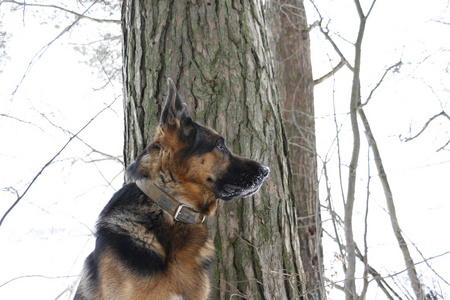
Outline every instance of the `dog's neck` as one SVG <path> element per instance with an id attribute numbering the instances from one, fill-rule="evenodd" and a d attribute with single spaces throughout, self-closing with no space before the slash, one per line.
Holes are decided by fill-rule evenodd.
<path id="1" fill-rule="evenodd" d="M 173 216 L 175 221 L 178 221 L 189 224 L 198 224 L 202 223 L 205 219 L 204 215 L 197 212 L 189 206 L 182 204 L 178 201 L 169 195 L 166 191 L 159 187 L 154 183 L 146 179 L 141 179 L 136 181 L 136 184 L 143 193 L 152 200 L 157 203 L 160 207 Z"/>
<path id="2" fill-rule="evenodd" d="M 154 183 L 168 195 L 181 204 L 186 205 L 204 216 L 208 217 L 212 216 L 216 209 L 217 205 L 217 200 L 214 193 L 205 191 L 202 185 L 195 183 L 190 183 L 180 179 L 177 170 L 169 167 L 174 163 L 170 161 L 175 157 L 171 152 L 163 150 L 166 148 L 160 142 L 162 133 L 158 127 L 154 140 L 147 150 L 147 155 L 143 155 L 140 159 L 141 167 L 135 169 L 135 175 L 130 179 L 150 181 Z"/>

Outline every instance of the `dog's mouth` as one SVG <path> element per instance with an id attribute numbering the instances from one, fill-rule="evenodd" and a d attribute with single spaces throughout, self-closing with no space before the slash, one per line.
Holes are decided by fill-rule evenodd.
<path id="1" fill-rule="evenodd" d="M 234 198 L 239 197 L 243 198 L 251 196 L 258 192 L 262 185 L 267 175 L 262 176 L 258 176 L 252 184 L 248 185 L 240 186 L 230 183 L 224 184 L 220 192 L 219 193 L 218 198 L 223 200 L 228 201 Z"/>
<path id="2" fill-rule="evenodd" d="M 219 196 L 220 199 L 227 201 L 237 197 L 247 197 L 252 195 L 258 191 L 260 186 L 257 187 L 253 189 L 246 189 L 233 185 L 229 184 L 225 184 Z"/>

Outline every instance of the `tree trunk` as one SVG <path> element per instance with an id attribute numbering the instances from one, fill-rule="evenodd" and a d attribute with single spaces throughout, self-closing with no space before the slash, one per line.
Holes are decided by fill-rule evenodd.
<path id="1" fill-rule="evenodd" d="M 275 72 L 278 85 L 284 123 L 289 143 L 289 154 L 293 180 L 292 188 L 295 198 L 296 211 L 299 219 L 298 233 L 300 240 L 302 260 L 306 278 L 307 299 L 326 299 L 322 277 L 323 271 L 321 237 L 321 227 L 320 208 L 318 196 L 317 162 L 316 151 L 313 90 L 314 88 L 310 55 L 310 42 L 305 10 L 302 0 L 289 0 L 282 3 L 275 1 L 268 2 L 269 31 L 270 31 L 275 64 Z"/>
<path id="2" fill-rule="evenodd" d="M 124 158 L 128 166 L 151 140 L 158 121 L 165 90 L 166 77 L 174 79 L 181 97 L 187 104 L 197 121 L 213 127 L 225 137 L 230 148 L 237 154 L 255 159 L 271 167 L 271 173 L 259 193 L 250 198 L 233 200 L 227 203 L 220 202 L 215 216 L 207 220 L 210 234 L 215 243 L 217 256 L 213 269 L 211 299 L 229 299 L 234 295 L 247 299 L 301 299 L 305 281 L 296 229 L 297 224 L 292 195 L 290 189 L 291 181 L 287 155 L 287 141 L 281 121 L 281 109 L 268 52 L 268 44 L 261 6 L 253 1 L 173 1 L 125 0 L 123 4 L 124 63 L 125 139 Z"/>

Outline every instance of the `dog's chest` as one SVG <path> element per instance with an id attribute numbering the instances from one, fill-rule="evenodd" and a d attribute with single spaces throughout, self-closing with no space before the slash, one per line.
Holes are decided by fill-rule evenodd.
<path id="1" fill-rule="evenodd" d="M 183 297 L 174 299 L 206 299 L 209 291 L 209 270 L 215 256 L 215 249 L 213 243 L 207 236 L 206 228 L 201 225 L 189 226 L 179 224 L 183 226 L 175 226 L 170 235 L 170 242 L 166 260 L 167 268 L 163 276 L 166 279 L 162 281 L 170 284 L 177 296 Z"/>
<path id="2" fill-rule="evenodd" d="M 179 268 L 197 269 L 201 271 L 207 271 L 213 259 L 214 259 L 215 251 L 214 245 L 207 235 L 207 231 L 204 225 L 188 225 L 180 223 L 176 223 L 172 229 L 171 227 L 169 238 L 170 238 L 168 251 L 167 262 L 168 267 L 174 264 Z"/>

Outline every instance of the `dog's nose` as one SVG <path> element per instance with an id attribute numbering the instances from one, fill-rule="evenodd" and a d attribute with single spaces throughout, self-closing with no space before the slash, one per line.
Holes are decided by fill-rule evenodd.
<path id="1" fill-rule="evenodd" d="M 259 172 L 262 176 L 267 177 L 270 171 L 270 168 L 266 166 L 262 165 L 260 165 L 259 170 Z"/>

